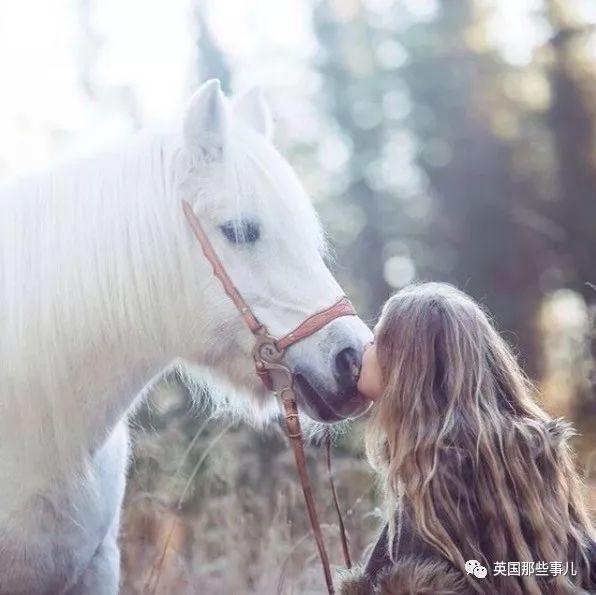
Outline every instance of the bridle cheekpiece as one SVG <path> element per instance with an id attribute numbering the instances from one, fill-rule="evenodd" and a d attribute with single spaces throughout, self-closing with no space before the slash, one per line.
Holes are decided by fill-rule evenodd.
<path id="1" fill-rule="evenodd" d="M 199 220 L 188 202 L 183 200 L 183 210 L 190 226 L 213 270 L 214 275 L 219 279 L 225 291 L 239 311 L 255 339 L 252 354 L 257 375 L 268 389 L 276 391 L 282 403 L 288 436 L 292 445 L 311 525 L 321 560 L 329 593 L 335 593 L 331 574 L 329 560 L 324 543 L 308 475 L 296 398 L 294 388 L 294 374 L 283 362 L 286 351 L 290 346 L 314 334 L 339 317 L 357 315 L 352 303 L 344 296 L 331 306 L 310 316 L 292 331 L 280 338 L 273 337 L 265 326 L 260 322 L 231 279 L 212 245 Z M 335 495 L 335 490 L 332 482 L 332 489 L 336 506 L 340 519 L 341 538 L 347 565 L 351 565 L 341 516 Z"/>

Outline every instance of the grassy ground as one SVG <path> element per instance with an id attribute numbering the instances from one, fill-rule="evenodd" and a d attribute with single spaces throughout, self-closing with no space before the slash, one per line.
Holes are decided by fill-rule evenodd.
<path id="1" fill-rule="evenodd" d="M 205 595 L 226 593 L 291 594 L 325 593 L 323 576 L 309 526 L 291 451 L 279 426 L 260 431 L 222 419 L 206 423 L 204 415 L 194 416 L 177 402 L 169 413 L 171 402 L 164 408 L 146 408 L 138 414 L 135 435 L 135 457 L 130 476 L 122 526 L 123 595 L 198 594 Z M 335 452 L 334 474 L 350 537 L 353 556 L 357 559 L 374 538 L 379 526 L 374 476 L 361 453 L 352 451 L 344 436 Z M 332 563 L 341 567 L 343 559 L 329 487 L 323 447 L 308 446 L 307 453 L 311 476 Z M 171 401 L 173 396 L 161 394 L 162 400 Z"/>

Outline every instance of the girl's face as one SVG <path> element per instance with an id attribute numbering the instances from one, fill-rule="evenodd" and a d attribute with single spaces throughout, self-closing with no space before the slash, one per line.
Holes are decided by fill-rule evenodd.
<path id="1" fill-rule="evenodd" d="M 373 401 L 375 401 L 380 398 L 384 390 L 382 375 L 377 356 L 376 344 L 373 342 L 367 346 L 364 353 L 360 377 L 358 383 L 358 389 L 361 394 Z"/>

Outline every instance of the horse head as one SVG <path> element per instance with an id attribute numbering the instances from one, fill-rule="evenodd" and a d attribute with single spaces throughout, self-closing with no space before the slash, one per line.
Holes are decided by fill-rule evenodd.
<path id="1" fill-rule="evenodd" d="M 183 197 L 188 200 L 232 280 L 260 321 L 277 337 L 283 336 L 315 312 L 327 308 L 344 293 L 325 264 L 326 245 L 320 224 L 310 200 L 291 167 L 272 144 L 272 118 L 261 93 L 257 89 L 237 98 L 229 99 L 223 95 L 218 81 L 209 81 L 202 86 L 191 99 L 183 124 L 183 153 L 186 172 L 180 185 Z M 362 414 L 370 404 L 356 391 L 364 347 L 371 338 L 370 330 L 357 316 L 345 316 L 335 320 L 311 336 L 289 347 L 284 360 L 295 376 L 299 405 L 312 419 L 331 423 Z M 216 321 L 206 342 L 210 349 L 204 355 L 204 362 L 236 387 L 256 396 L 261 405 L 272 399 L 255 374 L 251 354 L 253 339 L 242 323 L 242 318 L 213 275 L 196 244 L 195 259 L 205 281 L 201 305 Z"/>

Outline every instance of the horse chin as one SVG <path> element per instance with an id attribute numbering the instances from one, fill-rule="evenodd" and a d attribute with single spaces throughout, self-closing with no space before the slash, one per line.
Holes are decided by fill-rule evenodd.
<path id="1" fill-rule="evenodd" d="M 298 405 L 300 409 L 315 421 L 327 424 L 338 423 L 350 419 L 354 419 L 364 414 L 370 408 L 371 402 L 366 399 L 355 390 L 334 398 L 325 391 L 315 389 L 305 376 L 297 374 L 295 378 L 295 383 Z"/>

